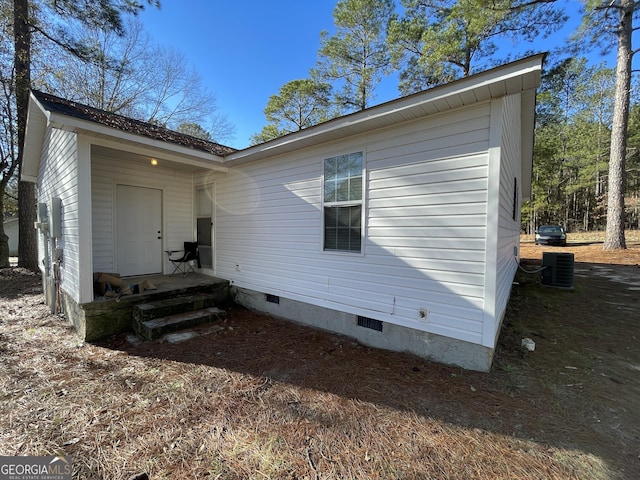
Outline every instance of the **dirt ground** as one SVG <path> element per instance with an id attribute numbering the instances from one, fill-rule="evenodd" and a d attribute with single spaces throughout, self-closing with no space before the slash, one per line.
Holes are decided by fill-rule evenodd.
<path id="1" fill-rule="evenodd" d="M 62 318 L 50 315 L 42 297 L 39 278 L 18 268 L 0 270 L 0 455 L 72 455 L 76 479 L 124 479 L 144 471 L 153 479 L 183 478 L 436 479 L 640 479 L 640 242 L 621 252 L 603 252 L 601 244 L 572 244 L 564 249 L 521 244 L 524 269 L 534 271 L 544 251 L 572 251 L 576 257 L 573 292 L 539 285 L 540 273 L 518 273 L 491 371 L 488 375 L 432 363 L 409 355 L 370 349 L 345 338 L 233 307 L 223 325 L 200 327 L 201 336 L 182 343 L 152 342 L 133 344 L 122 334 L 94 344 L 84 344 Z M 521 347 L 522 338 L 535 340 L 534 352 Z"/>

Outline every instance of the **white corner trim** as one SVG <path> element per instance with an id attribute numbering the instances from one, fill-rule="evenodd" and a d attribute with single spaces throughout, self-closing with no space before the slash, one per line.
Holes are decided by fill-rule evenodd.
<path id="1" fill-rule="evenodd" d="M 496 313 L 497 277 L 497 259 L 499 224 L 500 190 L 501 157 L 502 135 L 503 130 L 502 126 L 504 110 L 503 97 L 491 101 L 490 123 L 488 159 L 487 214 L 485 269 L 483 326 L 482 345 L 494 348 L 496 322 L 497 324 Z"/>

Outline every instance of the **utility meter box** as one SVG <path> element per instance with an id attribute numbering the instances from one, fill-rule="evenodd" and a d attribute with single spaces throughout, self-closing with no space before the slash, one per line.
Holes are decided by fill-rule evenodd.
<path id="1" fill-rule="evenodd" d="M 62 230 L 61 221 L 61 199 L 57 197 L 52 197 L 49 202 L 49 236 L 60 239 Z"/>
<path id="2" fill-rule="evenodd" d="M 42 202 L 38 203 L 37 216 L 37 222 L 39 228 L 41 228 L 46 225 L 48 226 L 48 207 L 46 203 Z"/>

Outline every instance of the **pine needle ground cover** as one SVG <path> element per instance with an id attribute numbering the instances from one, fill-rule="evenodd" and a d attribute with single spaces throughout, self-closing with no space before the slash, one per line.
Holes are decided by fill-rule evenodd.
<path id="1" fill-rule="evenodd" d="M 178 344 L 159 341 L 133 345 L 122 335 L 92 344 L 81 342 L 64 319 L 50 314 L 43 302 L 39 277 L 17 268 L 0 270 L 0 455 L 71 455 L 76 479 L 126 479 L 143 471 L 152 479 L 210 478 L 215 479 L 372 479 L 628 479 L 640 477 L 640 380 L 639 323 L 640 244 L 632 244 L 622 259 L 597 245 L 567 246 L 576 254 L 576 289 L 571 292 L 541 286 L 535 274 L 518 274 L 491 372 L 484 374 L 431 363 L 406 354 L 370 349 L 345 338 L 234 307 L 220 329 L 202 328 L 200 336 Z M 522 243 L 522 256 L 537 260 L 545 248 Z M 537 348 L 532 353 L 520 346 L 523 337 L 534 339 Z M 601 276 L 602 264 L 619 276 Z"/>

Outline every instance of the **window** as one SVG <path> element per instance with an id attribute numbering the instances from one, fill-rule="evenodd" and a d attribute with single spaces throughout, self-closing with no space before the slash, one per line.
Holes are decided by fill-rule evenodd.
<path id="1" fill-rule="evenodd" d="M 324 159 L 324 251 L 361 252 L 362 193 L 363 152 L 358 152 Z"/>

